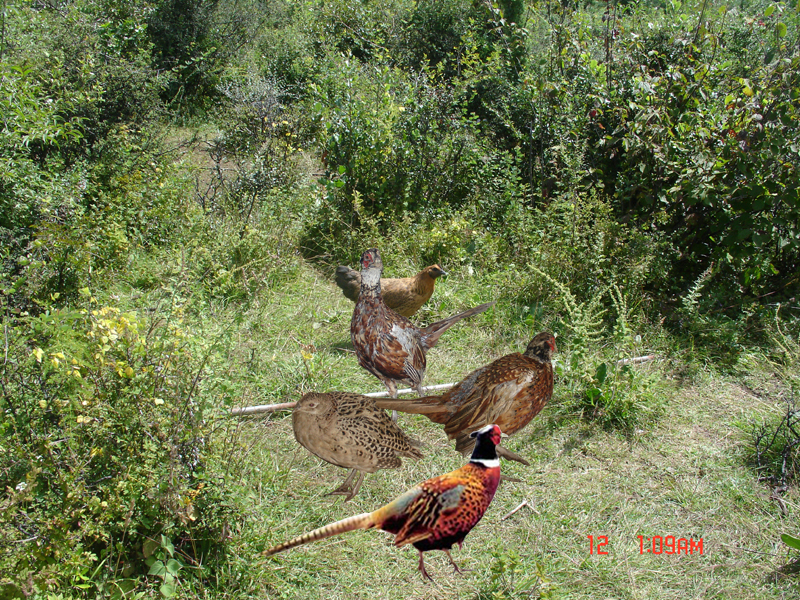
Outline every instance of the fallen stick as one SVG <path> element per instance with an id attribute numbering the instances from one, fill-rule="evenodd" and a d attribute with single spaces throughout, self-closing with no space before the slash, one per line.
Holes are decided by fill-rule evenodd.
<path id="1" fill-rule="evenodd" d="M 239 407 L 231 409 L 230 416 L 242 416 L 280 411 L 294 408 L 297 402 L 288 402 L 277 404 L 261 405 L 246 407 Z M 448 383 L 424 387 L 422 391 L 426 392 L 449 389 L 455 385 L 455 383 Z M 388 391 L 363 394 L 368 397 L 380 398 L 389 396 Z M 398 396 L 413 393 L 416 391 L 410 388 L 398 390 Z"/>
<path id="2" fill-rule="evenodd" d="M 632 358 L 622 359 L 616 362 L 617 366 L 620 366 L 628 364 L 637 364 L 647 362 L 655 359 L 655 355 L 648 355 L 644 356 Z"/>
<path id="3" fill-rule="evenodd" d="M 282 410 L 291 409 L 296 406 L 297 402 L 289 402 L 285 403 L 266 405 L 261 405 L 246 407 L 240 407 L 231 409 L 230 416 L 241 416 L 269 412 L 274 412 Z"/>
<path id="4" fill-rule="evenodd" d="M 427 393 L 431 391 L 444 390 L 454 387 L 457 383 L 447 383 L 445 384 L 441 384 L 423 387 L 423 391 Z M 389 391 L 382 391 L 380 392 L 375 392 L 364 394 L 365 396 L 377 398 L 389 397 Z M 397 395 L 415 393 L 415 390 L 408 388 L 398 390 Z"/>
<path id="5" fill-rule="evenodd" d="M 233 408 L 230 412 L 230 416 L 242 416 L 280 411 L 294 408 L 297 402 L 289 402 L 285 403 Z M 655 355 L 644 356 L 618 360 L 616 363 L 619 367 L 626 364 L 637 364 L 647 362 L 655 359 Z M 424 388 L 425 392 L 450 389 L 457 384 L 453 383 L 449 383 L 430 386 Z M 388 391 L 366 393 L 362 395 L 375 398 L 382 398 L 389 397 Z M 398 396 L 414 393 L 416 391 L 410 388 L 398 390 Z"/>
<path id="6" fill-rule="evenodd" d="M 507 519 L 517 512 L 529 503 L 528 502 L 527 500 L 523 500 L 523 502 L 521 503 L 515 508 L 507 514 L 500 519 L 500 521 L 503 521 Z"/>

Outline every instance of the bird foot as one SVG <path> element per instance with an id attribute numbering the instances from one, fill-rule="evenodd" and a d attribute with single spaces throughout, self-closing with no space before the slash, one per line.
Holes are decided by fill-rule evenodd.
<path id="1" fill-rule="evenodd" d="M 419 554 L 419 559 L 418 568 L 422 575 L 424 579 L 426 579 L 432 582 L 434 581 L 430 575 L 425 568 L 423 554 L 422 550 L 418 550 Z"/>
<path id="2" fill-rule="evenodd" d="M 339 496 L 337 495 L 346 496 L 343 502 L 348 502 L 356 495 L 350 486 L 340 486 L 340 487 L 326 494 L 326 496 Z"/>
<path id="3" fill-rule="evenodd" d="M 466 572 L 472 571 L 472 569 L 464 568 L 460 568 L 457 564 L 452 558 L 449 551 L 445 550 L 445 552 L 451 565 L 453 568 L 453 572 L 462 575 Z"/>
<path id="4" fill-rule="evenodd" d="M 344 502 L 347 502 L 353 498 L 358 493 L 364 478 L 364 473 L 360 472 L 356 469 L 352 469 L 346 479 L 339 487 L 327 494 L 328 496 L 335 495 L 341 495 L 346 496 Z"/>

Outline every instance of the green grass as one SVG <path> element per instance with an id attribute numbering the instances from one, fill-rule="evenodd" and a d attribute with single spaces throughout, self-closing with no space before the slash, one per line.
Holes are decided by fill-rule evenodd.
<path id="1" fill-rule="evenodd" d="M 417 571 L 417 552 L 412 548 L 394 549 L 389 535 L 378 531 L 354 532 L 287 551 L 257 566 L 260 550 L 333 521 L 380 507 L 419 481 L 458 468 L 465 460 L 448 444 L 440 427 L 419 416 L 400 415 L 401 427 L 427 444 L 424 461 L 406 461 L 401 469 L 368 475 L 358 496 L 348 504 L 326 496 L 347 473 L 316 458 L 294 443 L 289 412 L 229 420 L 231 445 L 221 451 L 223 460 L 231 460 L 228 483 L 237 486 L 246 509 L 232 529 L 230 556 L 218 590 L 202 589 L 205 598 L 531 598 L 785 598 L 796 592 L 797 579 L 769 584 L 768 575 L 787 562 L 789 553 L 780 543 L 780 533 L 796 531 L 797 490 L 784 497 L 789 516 L 770 497 L 770 490 L 757 481 L 742 459 L 747 437 L 739 425 L 753 417 L 781 411 L 779 398 L 757 397 L 736 381 L 696 367 L 690 378 L 673 377 L 673 362 L 662 331 L 651 335 L 660 344 L 658 361 L 642 367 L 660 378 L 650 395 L 663 406 L 658 416 L 627 435 L 578 417 L 570 389 L 559 380 L 552 403 L 526 429 L 509 439 L 508 446 L 532 461 L 529 467 L 503 462 L 503 472 L 523 481 L 502 484 L 484 518 L 453 556 L 467 572 L 454 575 L 443 553 L 426 553 L 426 563 L 435 583 L 425 583 Z M 226 406 L 288 401 L 309 390 L 381 391 L 382 385 L 358 366 L 348 337 L 351 303 L 342 297 L 329 276 L 297 260 L 293 278 L 252 298 L 231 346 L 229 372 L 237 396 L 223 399 Z M 428 355 L 427 385 L 459 380 L 471 370 L 503 354 L 522 349 L 534 332 L 506 319 L 508 310 L 501 303 L 495 310 L 454 326 Z M 457 272 L 439 284 L 432 303 L 420 316 L 425 323 L 468 307 L 452 291 L 481 296 L 475 285 Z M 703 555 L 640 555 L 637 535 L 703 539 Z M 608 555 L 589 555 L 589 536 L 609 536 Z M 500 519 L 525 500 L 529 504 L 505 520 Z M 561 344 L 559 360 L 566 360 L 572 349 Z M 223 309 L 220 322 L 232 316 Z"/>

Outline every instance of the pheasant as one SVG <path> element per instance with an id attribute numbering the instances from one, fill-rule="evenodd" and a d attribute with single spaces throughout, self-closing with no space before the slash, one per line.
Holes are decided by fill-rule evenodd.
<path id="1" fill-rule="evenodd" d="M 382 399 L 376 401 L 377 407 L 415 414 L 423 414 L 434 422 L 445 425 L 445 431 L 450 439 L 456 439 L 456 450 L 466 454 L 474 445 L 468 434 L 490 423 L 495 423 L 509 436 L 524 427 L 540 412 L 552 395 L 554 382 L 551 354 L 557 351 L 554 337 L 549 333 L 543 332 L 536 335 L 528 345 L 524 353 L 515 353 L 504 356 L 474 371 L 443 395 L 422 397 L 410 400 Z M 499 455 L 528 464 L 525 460 L 502 448 L 498 448 Z"/>
<path id="2" fill-rule="evenodd" d="M 402 464 L 401 457 L 420 459 L 424 455 L 416 448 L 422 444 L 415 440 L 411 440 L 384 411 L 376 407 L 374 399 L 357 394 L 342 392 L 308 393 L 299 400 L 292 414 L 295 439 L 311 453 L 331 464 L 352 470 L 343 484 L 328 495 L 345 495 L 345 503 L 356 495 L 364 479 L 364 473 L 373 473 L 380 469 L 397 468 Z"/>
<path id="3" fill-rule="evenodd" d="M 447 274 L 438 264 L 427 267 L 412 277 L 404 278 L 380 278 L 380 285 L 385 305 L 406 317 L 412 317 L 432 295 L 434 290 L 436 278 Z M 335 281 L 337 286 L 341 288 L 345 296 L 356 303 L 360 292 L 361 274 L 347 266 L 340 266 L 336 268 Z"/>
<path id="4" fill-rule="evenodd" d="M 432 580 L 424 565 L 423 553 L 432 550 L 443 550 L 456 571 L 461 572 L 449 553 L 454 544 L 462 544 L 465 537 L 481 519 L 492 500 L 500 480 L 500 465 L 495 449 L 501 438 L 500 428 L 491 424 L 471 434 L 476 443 L 469 463 L 450 473 L 429 479 L 407 491 L 389 504 L 373 512 L 356 515 L 325 526 L 263 551 L 262 555 L 269 556 L 300 545 L 357 529 L 381 529 L 395 535 L 394 546 L 401 547 L 410 543 L 419 551 L 418 567 L 423 577 Z"/>
<path id="5" fill-rule="evenodd" d="M 378 249 L 369 249 L 363 253 L 361 260 L 361 290 L 351 319 L 351 339 L 360 365 L 384 383 L 393 399 L 397 397 L 396 382 L 408 382 L 419 394 L 423 394 L 421 383 L 426 370 L 426 352 L 436 344 L 443 333 L 458 321 L 483 312 L 492 306 L 494 302 L 484 304 L 432 324 L 424 328 L 417 327 L 405 317 L 387 307 L 382 298 L 380 283 L 382 263 Z"/>

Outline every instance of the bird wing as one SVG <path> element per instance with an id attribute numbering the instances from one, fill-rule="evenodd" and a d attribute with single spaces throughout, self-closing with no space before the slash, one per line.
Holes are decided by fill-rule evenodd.
<path id="1" fill-rule="evenodd" d="M 458 509 L 465 486 L 458 478 L 443 475 L 428 480 L 406 492 L 377 512 L 381 513 L 378 517 L 381 529 L 395 534 L 395 545 L 399 547 L 428 538 L 435 534 L 438 522 L 443 516 L 451 514 Z"/>
<path id="2" fill-rule="evenodd" d="M 351 322 L 351 336 L 360 365 L 379 378 L 385 377 L 395 380 L 409 380 L 416 384 L 421 381 L 425 366 L 425 356 L 419 342 L 419 330 L 406 318 L 390 309 L 378 298 L 359 298 Z"/>
<path id="3" fill-rule="evenodd" d="M 381 280 L 381 289 L 384 302 L 395 311 L 406 317 L 414 315 L 425 302 L 430 299 L 434 288 L 434 280 L 423 271 L 411 278 Z"/>
<path id="4" fill-rule="evenodd" d="M 458 432 L 476 428 L 489 423 L 496 423 L 502 428 L 497 419 L 508 416 L 519 408 L 516 404 L 528 395 L 519 393 L 526 389 L 535 389 L 541 374 L 541 369 L 537 369 L 538 362 L 517 352 L 503 357 L 477 371 L 475 377 L 471 374 L 465 381 L 470 380 L 471 385 L 464 385 L 463 391 L 459 391 L 460 395 L 451 394 L 451 398 L 460 399 L 466 394 L 468 398 L 446 423 L 445 431 L 452 440 Z"/>
<path id="5" fill-rule="evenodd" d="M 378 468 L 395 468 L 401 466 L 400 456 L 419 459 L 424 455 L 414 446 L 421 446 L 420 442 L 411 439 L 403 431 L 382 409 L 378 408 L 374 399 L 361 395 L 341 392 L 336 394 L 338 417 L 337 423 L 341 442 L 359 450 L 359 454 L 371 457 L 371 462 Z"/>
<path id="6" fill-rule="evenodd" d="M 415 383 L 422 380 L 426 363 L 425 353 L 419 343 L 418 329 L 409 323 L 407 324 L 397 321 L 392 321 L 386 331 L 381 333 L 378 339 L 378 350 L 373 358 L 376 365 L 381 372 L 396 379 L 408 379 Z"/>

